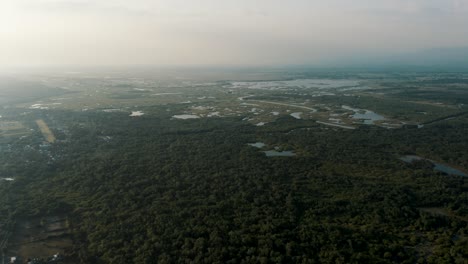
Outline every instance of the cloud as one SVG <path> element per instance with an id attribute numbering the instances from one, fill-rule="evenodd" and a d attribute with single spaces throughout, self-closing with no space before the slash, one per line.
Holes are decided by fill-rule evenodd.
<path id="1" fill-rule="evenodd" d="M 99 0 L 92 1 L 88 0 L 34 0 L 36 1 L 28 0 L 20 0 L 19 7 L 23 10 L 37 14 L 53 14 L 57 15 L 76 14 L 87 14 L 119 16 L 126 15 L 131 16 L 152 15 L 155 13 L 151 9 L 143 5 L 131 5 L 126 2 L 117 0 L 113 1 Z"/>
<path id="2" fill-rule="evenodd" d="M 35 61 L 59 64 L 85 63 L 122 64 L 128 63 L 153 64 L 191 64 L 224 63 L 229 64 L 288 63 L 314 61 L 324 59 L 344 57 L 348 54 L 374 54 L 407 51 L 437 47 L 468 46 L 468 0 L 358 0 L 354 1 L 344 0 L 234 0 L 228 1 L 206 0 L 0 0 L 0 65 L 18 61 L 26 64 Z"/>

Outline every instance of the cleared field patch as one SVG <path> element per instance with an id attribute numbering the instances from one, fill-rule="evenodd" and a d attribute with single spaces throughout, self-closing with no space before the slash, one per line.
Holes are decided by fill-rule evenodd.
<path id="1" fill-rule="evenodd" d="M 29 134 L 29 132 L 20 122 L 16 121 L 2 121 L 4 122 L 0 122 L 0 135 L 5 136 L 20 136 L 24 135 Z"/>
<path id="2" fill-rule="evenodd" d="M 68 218 L 66 216 L 54 215 L 55 216 L 32 217 L 25 219 L 21 219 L 17 222 L 5 252 L 7 256 L 17 256 L 20 260 L 25 261 L 29 258 L 47 259 L 58 253 L 63 256 L 67 256 L 72 248 L 73 244 Z M 73 261 L 66 261 L 63 263 L 77 263 Z"/>
<path id="3" fill-rule="evenodd" d="M 45 120 L 40 119 L 35 121 L 37 122 L 36 123 L 40 129 L 43 135 L 47 142 L 52 143 L 54 143 L 56 139 L 54 135 L 47 125 L 44 121 Z"/>

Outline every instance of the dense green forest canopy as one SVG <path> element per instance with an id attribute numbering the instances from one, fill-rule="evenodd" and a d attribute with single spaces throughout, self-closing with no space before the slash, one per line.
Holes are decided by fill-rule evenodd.
<path id="1" fill-rule="evenodd" d="M 2 137 L 0 152 L 0 178 L 14 178 L 14 181 L 0 181 L 0 235 L 13 238 L 15 227 L 21 219 L 66 215 L 74 245 L 64 252 L 66 262 L 80 263 L 466 263 L 468 255 L 468 178 L 439 172 L 427 159 L 405 164 L 400 158 L 404 155 L 416 155 L 466 171 L 468 167 L 468 115 L 461 115 L 456 118 L 428 124 L 419 129 L 389 129 L 377 126 L 360 125 L 353 129 L 325 126 L 312 119 L 296 119 L 287 115 L 263 126 L 256 126 L 242 121 L 246 116 L 177 120 L 170 117 L 182 106 L 168 104 L 139 107 L 147 114 L 134 118 L 123 112 L 83 111 L 9 108 L 2 111 L 2 120 L 20 120 L 27 128 L 35 128 L 35 120 L 44 119 L 58 140 L 52 144 L 45 144 L 40 131 L 36 130 L 26 137 Z M 268 157 L 261 151 L 275 148 L 279 150 L 292 150 L 296 157 Z M 383 104 L 375 104 L 376 110 L 391 112 L 399 95 L 394 94 Z M 371 103 L 365 98 L 341 97 L 343 103 L 366 107 Z M 259 150 L 247 144 L 262 141 L 266 146 Z"/>

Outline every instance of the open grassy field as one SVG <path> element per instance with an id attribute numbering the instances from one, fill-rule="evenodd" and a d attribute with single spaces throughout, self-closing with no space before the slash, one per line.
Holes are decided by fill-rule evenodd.
<path id="1" fill-rule="evenodd" d="M 0 122 L 0 135 L 5 137 L 12 136 L 21 136 L 29 134 L 29 132 L 20 122 L 14 121 L 2 121 L 4 122 Z"/>
<path id="2" fill-rule="evenodd" d="M 73 245 L 70 235 L 70 231 L 67 218 L 63 216 L 56 216 L 34 217 L 21 220 L 17 222 L 14 234 L 6 251 L 11 255 L 15 255 L 21 260 L 26 260 L 33 257 L 46 259 L 58 253 L 62 253 L 70 249 Z"/>

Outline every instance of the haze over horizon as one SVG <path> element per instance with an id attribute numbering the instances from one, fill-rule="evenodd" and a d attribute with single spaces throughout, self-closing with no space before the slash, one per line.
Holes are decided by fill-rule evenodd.
<path id="1" fill-rule="evenodd" d="M 468 38 L 468 0 L 403 0 L 381 1 L 360 0 L 356 1 L 333 0 L 321 1 L 293 0 L 289 1 L 271 0 L 246 0 L 226 1 L 204 0 L 193 1 L 171 0 L 137 0 L 133 1 L 113 0 L 3 0 L 0 4 L 0 67 L 75 65 L 83 66 L 118 65 L 287 65 L 299 64 L 324 65 L 371 62 L 404 54 L 419 54 L 428 50 L 441 49 L 468 50 Z"/>

